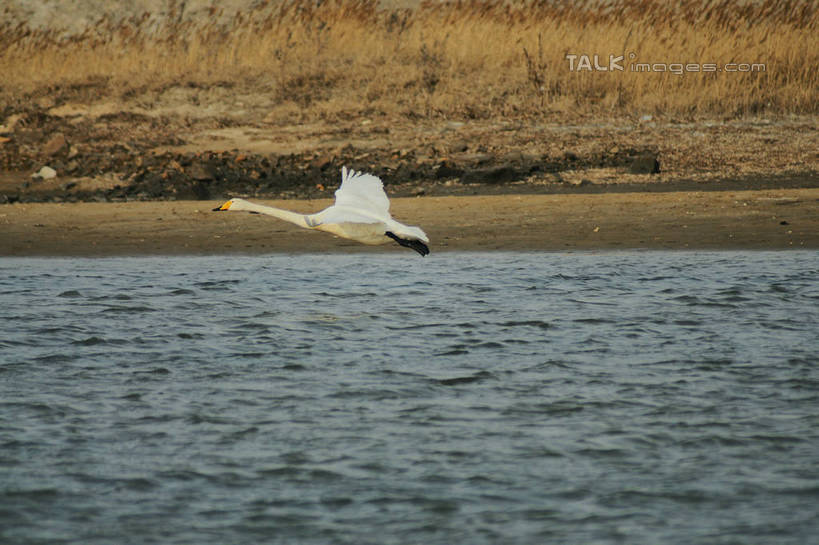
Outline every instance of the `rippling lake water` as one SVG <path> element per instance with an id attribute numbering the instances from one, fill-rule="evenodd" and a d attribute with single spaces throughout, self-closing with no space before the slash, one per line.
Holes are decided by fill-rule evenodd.
<path id="1" fill-rule="evenodd" d="M 0 543 L 19 543 L 373 543 L 675 543 L 810 543 L 819 532 L 819 252 L 699 253 L 632 252 L 592 254 L 535 253 L 339 255 L 77 259 L 0 259 Z"/>

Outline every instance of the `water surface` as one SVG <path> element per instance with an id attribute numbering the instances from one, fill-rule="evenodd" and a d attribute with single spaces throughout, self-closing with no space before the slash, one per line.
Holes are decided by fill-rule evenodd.
<path id="1" fill-rule="evenodd" d="M 819 497 L 819 252 L 689 253 L 635 252 L 592 254 L 529 253 L 441 254 L 422 259 L 410 254 L 182 258 L 0 259 L 0 542 L 7 543 L 617 543 L 808 543 L 816 538 Z"/>

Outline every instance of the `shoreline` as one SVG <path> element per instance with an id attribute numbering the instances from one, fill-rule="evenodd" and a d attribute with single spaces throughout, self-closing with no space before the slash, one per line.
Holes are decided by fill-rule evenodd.
<path id="1" fill-rule="evenodd" d="M 793 189 L 613 193 L 601 194 L 522 194 L 392 198 L 392 216 L 405 223 L 420 226 L 429 234 L 431 254 L 444 251 L 486 251 L 657 250 L 762 250 L 819 249 L 819 188 Z M 114 203 L 20 203 L 0 205 L 0 256 L 68 256 L 81 257 L 295 253 L 408 252 L 396 245 L 367 246 L 320 232 L 305 230 L 270 217 L 240 213 L 214 213 L 210 210 L 221 202 L 210 201 L 157 201 Z M 331 204 L 331 200 L 253 200 L 302 213 L 316 212 Z"/>

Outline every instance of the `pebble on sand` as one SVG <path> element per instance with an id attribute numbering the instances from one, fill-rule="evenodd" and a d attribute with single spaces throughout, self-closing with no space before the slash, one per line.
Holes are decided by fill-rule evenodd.
<path id="1" fill-rule="evenodd" d="M 43 166 L 38 172 L 32 175 L 32 178 L 38 178 L 42 180 L 46 180 L 54 178 L 57 176 L 57 172 L 52 168 L 47 166 Z"/>

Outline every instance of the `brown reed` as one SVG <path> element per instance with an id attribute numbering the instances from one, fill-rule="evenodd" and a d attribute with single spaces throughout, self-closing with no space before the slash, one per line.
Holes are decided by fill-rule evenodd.
<path id="1" fill-rule="evenodd" d="M 55 32 L 0 25 L 0 97 L 64 93 L 73 88 L 92 85 L 101 93 L 122 97 L 177 85 L 242 87 L 270 94 L 274 108 L 298 113 L 301 119 L 369 115 L 462 118 L 507 118 L 594 115 L 736 116 L 819 112 L 819 2 L 787 0 L 738 3 L 727 0 L 680 0 L 668 3 L 651 0 L 601 0 L 504 2 L 494 0 L 420 4 L 414 9 L 382 9 L 375 0 L 313 2 L 292 0 L 265 3 L 222 24 L 169 17 L 157 25 L 150 15 L 116 22 L 105 18 L 79 35 L 63 36 Z M 571 70 L 568 55 L 586 55 L 608 66 L 610 55 L 623 57 L 623 71 Z M 695 65 L 758 64 L 755 70 L 674 73 L 653 68 Z M 651 71 L 633 70 L 636 63 L 649 64 Z"/>

